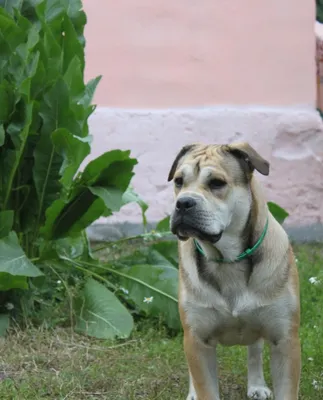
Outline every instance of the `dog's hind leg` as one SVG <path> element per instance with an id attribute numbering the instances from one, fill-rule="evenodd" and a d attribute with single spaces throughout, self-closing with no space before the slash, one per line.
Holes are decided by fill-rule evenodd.
<path id="1" fill-rule="evenodd" d="M 248 397 L 252 399 L 263 400 L 272 398 L 272 394 L 271 390 L 267 386 L 264 378 L 263 369 L 263 361 L 262 356 L 264 341 L 261 339 L 256 342 L 248 347 Z"/>

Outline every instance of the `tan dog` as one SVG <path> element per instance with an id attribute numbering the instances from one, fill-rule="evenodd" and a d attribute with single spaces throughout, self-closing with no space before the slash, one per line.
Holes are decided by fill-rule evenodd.
<path id="1" fill-rule="evenodd" d="M 248 397 L 255 399 L 270 399 L 273 395 L 265 382 L 263 374 L 262 357 L 263 341 L 268 341 L 271 348 L 271 365 L 274 395 L 276 400 L 294 400 L 298 398 L 301 359 L 299 335 L 300 313 L 298 274 L 292 249 L 285 231 L 270 213 L 260 188 L 253 174 L 254 169 L 264 175 L 269 175 L 269 164 L 247 143 L 228 145 L 193 145 L 184 147 L 177 156 L 170 171 L 168 180 L 174 180 L 176 200 L 174 210 L 171 216 L 171 230 L 179 239 L 180 268 L 179 307 L 184 334 L 184 348 L 190 372 L 190 385 L 187 400 L 220 400 L 217 374 L 216 345 L 248 345 Z"/>

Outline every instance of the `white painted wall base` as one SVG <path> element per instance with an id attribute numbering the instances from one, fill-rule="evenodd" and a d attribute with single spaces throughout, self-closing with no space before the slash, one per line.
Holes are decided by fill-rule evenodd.
<path id="1" fill-rule="evenodd" d="M 316 110 L 306 107 L 293 108 L 245 107 L 218 106 L 214 107 L 183 109 L 144 110 L 115 109 L 99 107 L 90 119 L 90 131 L 94 138 L 91 154 L 86 162 L 106 151 L 119 148 L 124 150 L 129 149 L 139 162 L 135 169 L 136 174 L 132 182 L 136 191 L 149 205 L 148 220 L 154 222 L 162 218 L 169 213 L 173 198 L 172 185 L 166 181 L 170 166 L 177 153 L 183 145 L 194 142 L 215 143 L 229 143 L 235 141 L 247 141 L 272 163 L 269 177 L 259 176 L 266 188 L 268 200 L 275 201 L 288 210 L 291 216 L 288 222 L 294 225 L 307 225 L 323 222 L 323 128 L 322 121 Z M 140 223 L 140 211 L 136 205 L 129 205 L 108 220 L 109 224 L 126 222 Z M 97 223 L 106 223 L 107 219 L 100 219 Z"/>

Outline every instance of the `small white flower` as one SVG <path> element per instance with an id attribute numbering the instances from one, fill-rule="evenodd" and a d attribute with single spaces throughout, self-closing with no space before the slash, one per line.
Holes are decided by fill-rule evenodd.
<path id="1" fill-rule="evenodd" d="M 61 280 L 58 280 L 57 283 L 58 285 L 61 284 Z"/>
<path id="2" fill-rule="evenodd" d="M 316 325 L 312 326 L 315 328 L 313 329 L 317 329 L 317 326 Z"/>
<path id="3" fill-rule="evenodd" d="M 312 387 L 313 385 L 314 389 L 319 390 L 323 389 L 322 388 L 321 384 L 320 386 L 317 380 L 313 379 L 312 383 Z"/>
<path id="4" fill-rule="evenodd" d="M 295 260 L 297 264 L 299 261 L 296 257 Z"/>
<path id="5" fill-rule="evenodd" d="M 314 360 L 311 356 L 310 358 L 309 356 L 308 361 L 313 361 Z"/>
<path id="6" fill-rule="evenodd" d="M 144 297 L 144 298 L 143 302 L 146 303 L 152 303 L 153 299 L 153 296 L 149 297 Z"/>
<path id="7" fill-rule="evenodd" d="M 320 281 L 317 277 L 311 277 L 310 279 L 309 277 L 309 282 L 312 284 L 317 285 L 321 282 Z"/>
<path id="8" fill-rule="evenodd" d="M 14 305 L 11 303 L 7 303 L 6 302 L 5 307 L 7 310 L 11 310 L 14 309 Z"/>
<path id="9" fill-rule="evenodd" d="M 129 291 L 126 289 L 122 287 L 120 287 L 120 290 L 125 294 L 129 294 Z"/>

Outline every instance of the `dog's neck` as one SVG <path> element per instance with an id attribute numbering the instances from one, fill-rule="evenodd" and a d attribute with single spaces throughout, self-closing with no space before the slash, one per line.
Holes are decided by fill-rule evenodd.
<path id="1" fill-rule="evenodd" d="M 250 201 L 251 207 L 249 211 L 246 215 L 233 215 L 230 225 L 224 231 L 220 240 L 214 245 L 208 242 L 197 240 L 208 260 L 224 259 L 232 262 L 249 247 L 252 247 L 258 240 L 264 230 L 268 216 L 268 209 L 266 201 L 262 193 L 260 186 L 253 176 L 250 182 Z"/>

